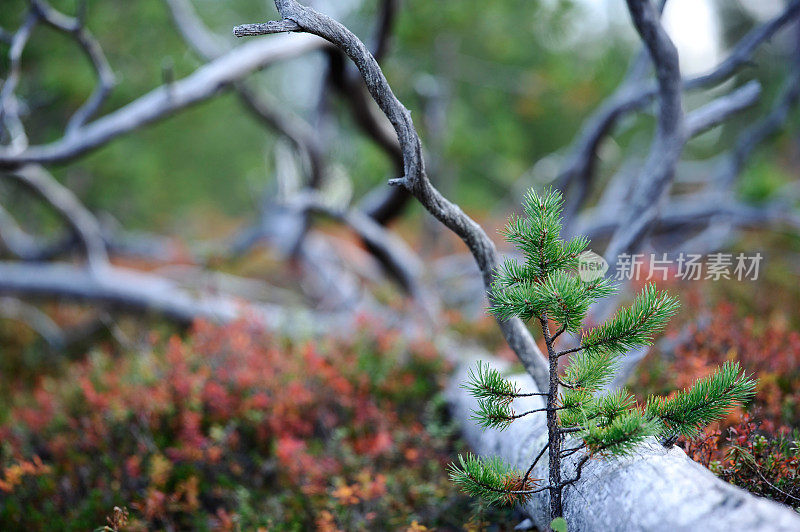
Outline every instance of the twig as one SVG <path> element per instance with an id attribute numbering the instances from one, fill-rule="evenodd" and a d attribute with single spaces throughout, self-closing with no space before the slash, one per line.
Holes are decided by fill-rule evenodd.
<path id="1" fill-rule="evenodd" d="M 530 466 L 525 475 L 523 479 L 522 485 L 526 485 L 525 484 L 529 478 L 537 464 L 549 447 L 549 442 L 545 444 L 545 445 L 536 457 L 533 462 Z"/>

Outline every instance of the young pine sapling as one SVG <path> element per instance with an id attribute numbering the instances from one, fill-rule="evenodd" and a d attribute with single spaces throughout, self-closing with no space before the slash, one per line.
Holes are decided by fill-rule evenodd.
<path id="1" fill-rule="evenodd" d="M 490 312 L 502 319 L 518 317 L 526 321 L 534 320 L 542 330 L 549 363 L 549 390 L 526 395 L 497 371 L 479 362 L 465 386 L 480 404 L 473 417 L 484 428 L 505 429 L 517 419 L 530 415 L 545 414 L 549 438 L 526 472 L 517 471 L 497 458 L 482 459 L 468 453 L 450 466 L 451 479 L 468 493 L 496 504 L 523 503 L 535 493 L 549 491 L 551 519 L 563 517 L 562 494 L 565 487 L 580 480 L 583 467 L 591 457 L 625 455 L 650 436 L 671 444 L 679 436 L 694 437 L 709 423 L 723 416 L 729 409 L 750 399 L 756 384 L 742 373 L 737 363 L 728 363 L 690 388 L 666 398 L 650 397 L 642 407 L 625 389 L 604 391 L 615 371 L 616 362 L 626 351 L 648 345 L 678 309 L 677 301 L 651 284 L 644 288 L 630 307 L 624 308 L 602 325 L 589 329 L 581 328 L 591 304 L 616 292 L 616 285 L 602 276 L 586 282 L 578 274 L 579 258 L 590 242 L 584 236 L 567 241 L 560 239 L 563 199 L 558 191 L 550 190 L 541 195 L 531 191 L 524 200 L 524 216 L 511 218 L 503 234 L 522 252 L 524 263 L 508 259 L 497 269 L 490 297 Z M 525 396 L 541 396 L 545 404 L 540 408 L 520 413 L 513 410 L 513 400 Z M 562 479 L 562 459 L 581 452 L 573 478 Z M 549 479 L 546 484 L 532 477 L 533 469 L 547 452 Z M 559 350 L 556 342 L 565 332 L 580 336 L 576 347 Z M 559 361 L 569 359 L 563 372 L 559 372 Z M 566 437 L 573 437 L 569 448 L 564 447 Z"/>

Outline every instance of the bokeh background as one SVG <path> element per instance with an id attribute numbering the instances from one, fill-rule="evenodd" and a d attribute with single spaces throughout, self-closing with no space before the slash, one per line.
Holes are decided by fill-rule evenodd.
<path id="1" fill-rule="evenodd" d="M 452 366 L 429 340 L 412 339 L 378 316 L 360 313 L 356 330 L 345 338 L 265 331 L 246 319 L 223 325 L 201 321 L 189 327 L 163 318 L 52 298 L 33 301 L 57 325 L 82 336 L 65 351 L 47 344 L 20 315 L 0 317 L 0 528 L 7 530 L 84 530 L 107 526 L 114 530 L 337 530 L 511 530 L 523 517 L 514 510 L 487 509 L 459 493 L 447 480 L 445 464 L 464 448 L 441 392 Z M 487 227 L 492 238 L 529 188 L 554 183 L 585 120 L 617 88 L 641 45 L 622 0 L 404 0 L 396 18 L 391 47 L 381 65 L 397 96 L 412 112 L 441 190 Z M 310 299 L 292 261 L 268 248 L 230 259 L 219 251 L 256 217 L 264 198 L 276 196 L 281 138 L 247 112 L 227 88 L 206 101 L 130 133 L 74 161 L 48 168 L 96 216 L 130 232 L 169 242 L 170 258 L 113 258 L 115 265 L 162 273 L 172 267 L 202 268 L 257 281 L 258 299 L 295 303 Z M 742 230 L 723 250 L 765 254 L 761 277 L 755 282 L 663 282 L 685 303 L 682 313 L 629 382 L 638 397 L 682 387 L 726 360 L 736 359 L 761 379 L 757 400 L 693 442 L 681 442 L 691 456 L 730 482 L 796 507 L 800 499 L 796 431 L 800 426 L 800 236 L 795 229 L 767 227 Z M 170 80 L 182 79 L 203 64 L 176 29 L 165 1 L 89 0 L 85 22 L 100 43 L 119 81 L 98 114 L 108 114 Z M 396 176 L 387 154 L 360 131 L 342 98 L 326 98 L 326 120 L 315 123 L 328 58 L 315 52 L 250 75 L 252 85 L 313 124 L 332 171 L 325 194 L 357 199 Z M 18 91 L 31 145 L 59 140 L 68 119 L 95 87 L 95 73 L 72 39 L 40 23 L 24 52 Z M 795 22 L 759 47 L 738 76 L 715 89 L 686 95 L 686 107 L 696 108 L 747 80 L 758 80 L 764 88 L 757 104 L 689 142 L 676 173 L 685 184 L 703 180 L 744 129 L 768 113 L 790 73 L 800 65 L 800 26 Z M 747 32 L 783 11 L 780 0 L 668 0 L 663 21 L 680 52 L 683 74 L 693 76 L 712 69 Z M 785 197 L 795 210 L 800 196 L 785 196 L 798 181 L 800 116 L 793 108 L 782 127 L 750 156 L 736 185 L 736 198 L 756 207 Z M 592 205 L 613 175 L 647 155 L 655 122 L 655 108 L 627 116 L 599 148 L 598 184 L 588 202 Z M 513 361 L 493 321 L 484 315 L 480 291 L 445 299 L 442 327 Z M 193 0 L 192 4 L 207 26 L 234 46 L 233 25 L 274 19 L 274 6 L 262 0 Z M 433 225 L 413 201 L 390 227 L 430 264 L 465 250 L 446 234 L 432 243 L 426 236 Z M 0 201 L 31 234 L 57 235 L 62 222 L 22 188 L 1 180 Z M 339 0 L 314 3 L 368 41 L 380 3 L 376 1 Z M 414 308 L 395 284 L 369 274 L 369 296 L 394 311 Z M 14 33 L 26 16 L 28 1 L 2 0 L 0 27 Z M 359 249 L 359 241 L 333 221 L 322 221 L 317 230 Z M 0 41 L 0 80 L 9 72 L 8 43 Z M 52 0 L 52 7 L 75 14 L 74 0 Z"/>

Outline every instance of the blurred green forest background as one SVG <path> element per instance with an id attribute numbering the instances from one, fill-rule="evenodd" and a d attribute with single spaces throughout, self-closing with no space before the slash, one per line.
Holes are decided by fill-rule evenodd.
<path id="1" fill-rule="evenodd" d="M 593 15 L 585 2 L 513 0 L 487 3 L 474 0 L 409 0 L 403 3 L 391 52 L 383 64 L 396 93 L 417 118 L 427 147 L 440 147 L 441 178 L 452 184 L 450 194 L 470 210 L 501 210 L 531 184 L 552 180 L 582 120 L 617 86 L 638 46 L 625 12 L 611 2 L 605 19 Z M 228 220 L 248 215 L 272 173 L 274 136 L 258 125 L 228 92 L 159 123 L 127 135 L 79 161 L 56 169 L 56 174 L 93 210 L 111 212 L 126 228 L 150 230 L 188 238 L 220 236 Z M 101 42 L 119 82 L 101 113 L 118 108 L 172 78 L 185 77 L 201 64 L 174 28 L 167 7 L 159 0 L 88 1 L 88 25 Z M 64 36 L 40 24 L 23 56 L 22 94 L 31 110 L 29 128 L 32 144 L 58 139 L 69 114 L 77 109 L 94 87 L 93 71 L 79 49 Z M 744 124 L 768 108 L 784 73 L 792 30 L 760 49 L 748 70 L 766 87 L 760 106 L 692 142 L 684 159 L 706 159 L 724 149 Z M 356 131 L 345 109 L 336 109 L 342 134 L 327 134 L 329 155 L 347 171 L 357 196 L 394 176 L 385 155 Z M 287 62 L 257 75 L 258 81 L 287 105 L 313 120 L 314 80 L 325 67 L 321 57 Z M 787 179 L 782 161 L 795 155 L 794 137 L 788 137 L 761 151 L 742 180 L 744 195 L 762 199 Z M 233 41 L 229 28 L 244 21 L 267 20 L 275 16 L 271 3 L 259 0 L 200 0 L 194 4 L 209 27 Z M 610 175 L 627 150 L 643 150 L 648 144 L 653 120 L 647 116 L 625 121 L 616 139 L 607 142 L 601 154 L 604 172 Z M 721 53 L 755 23 L 754 14 L 737 2 L 718 2 Z M 444 92 L 447 106 L 443 132 L 435 140 L 422 119 L 431 80 Z M 342 1 L 347 25 L 367 39 L 371 33 L 377 3 L 368 1 L 352 10 Z M 4 0 L 0 15 L 0 27 L 16 29 L 25 13 L 25 0 Z M 59 0 L 52 5 L 68 13 L 75 13 L 75 0 Z M 689 96 L 688 108 L 701 104 Z"/>

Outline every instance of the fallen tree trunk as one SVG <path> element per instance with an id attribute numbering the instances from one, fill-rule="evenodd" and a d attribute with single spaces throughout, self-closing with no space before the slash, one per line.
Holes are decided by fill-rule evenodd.
<path id="1" fill-rule="evenodd" d="M 632 456 L 624 458 L 592 459 L 584 466 L 581 480 L 565 489 L 563 496 L 564 510 L 570 532 L 589 530 L 650 531 L 800 531 L 800 515 L 788 507 L 756 496 L 724 482 L 698 463 L 692 462 L 679 447 L 665 448 L 654 441 L 640 447 Z M 506 431 L 484 430 L 470 419 L 472 410 L 477 408 L 477 401 L 460 385 L 467 380 L 468 364 L 463 364 L 455 374 L 447 393 L 455 418 L 461 422 L 463 435 L 476 453 L 487 456 L 498 456 L 524 472 L 546 442 L 547 432 L 544 417 L 533 415 L 517 420 Z M 549 530 L 549 496 L 546 491 L 535 495 L 523 508 L 538 528 Z M 515 411 L 525 411 L 543 407 L 539 397 L 515 400 Z M 528 374 L 512 377 L 524 392 L 537 390 Z M 564 461 L 565 477 L 572 478 L 580 452 Z M 542 460 L 534 471 L 533 478 L 547 478 L 547 460 Z M 500 370 L 503 364 L 494 360 L 489 362 Z M 567 441 L 564 448 L 576 447 L 574 443 Z"/>

